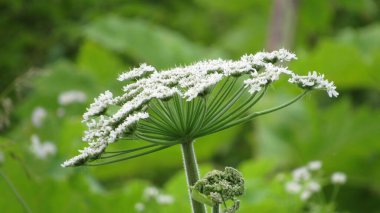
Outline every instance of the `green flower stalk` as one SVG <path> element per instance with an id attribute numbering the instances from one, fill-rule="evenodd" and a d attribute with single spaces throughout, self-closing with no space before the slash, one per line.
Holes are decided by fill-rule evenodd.
<path id="1" fill-rule="evenodd" d="M 326 90 L 330 97 L 336 97 L 338 94 L 333 83 L 325 80 L 323 75 L 319 75 L 315 72 L 310 73 L 306 76 L 299 76 L 286 67 L 276 64 L 278 62 L 285 62 L 296 59 L 295 55 L 283 49 L 269 53 L 261 52 L 254 55 L 244 55 L 237 61 L 217 59 L 198 62 L 188 66 L 159 71 L 153 67 L 145 64 L 120 75 L 118 80 L 126 83 L 120 96 L 115 96 L 109 91 L 104 92 L 92 103 L 83 116 L 83 122 L 87 127 L 83 139 L 90 145 L 79 152 L 80 154 L 64 162 L 61 166 L 101 165 L 129 159 L 155 152 L 179 144 L 182 148 L 185 168 L 189 186 L 194 185 L 199 178 L 198 170 L 193 145 L 195 139 L 247 122 L 254 118 L 283 108 L 297 101 L 310 91 L 314 89 Z M 256 112 L 251 111 L 252 107 L 264 96 L 269 85 L 278 80 L 282 76 L 287 76 L 289 83 L 298 85 L 304 90 L 300 95 L 279 106 Z M 137 148 L 117 151 L 105 151 L 113 142 L 137 139 L 147 141 L 151 145 L 143 145 Z M 203 205 L 193 201 L 193 209 L 197 212 L 205 212 Z"/>

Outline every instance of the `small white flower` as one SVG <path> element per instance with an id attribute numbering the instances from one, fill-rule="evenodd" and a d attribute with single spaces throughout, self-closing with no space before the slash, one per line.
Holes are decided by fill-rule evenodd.
<path id="1" fill-rule="evenodd" d="M 298 181 L 305 180 L 303 181 L 308 180 L 309 180 L 311 176 L 309 172 L 306 167 L 302 167 L 295 169 L 292 173 L 294 180 Z"/>
<path id="2" fill-rule="evenodd" d="M 302 192 L 300 196 L 300 199 L 304 201 L 308 200 L 312 195 L 312 192 L 307 190 L 306 190 Z"/>
<path id="3" fill-rule="evenodd" d="M 85 93 L 81 91 L 77 90 L 70 90 L 61 93 L 58 98 L 58 103 L 61 105 L 68 105 L 74 103 L 82 103 L 86 101 L 87 97 Z"/>
<path id="4" fill-rule="evenodd" d="M 47 115 L 47 114 L 46 110 L 42 107 L 37 107 L 33 110 L 32 114 L 32 118 L 31 118 L 33 126 L 34 126 L 38 128 L 42 126 L 43 122 Z"/>
<path id="5" fill-rule="evenodd" d="M 163 194 L 159 194 L 156 198 L 157 203 L 165 205 L 172 204 L 174 202 L 174 198 L 172 196 Z"/>
<path id="6" fill-rule="evenodd" d="M 54 155 L 56 152 L 56 146 L 52 143 L 48 141 L 41 143 L 39 137 L 36 135 L 32 135 L 31 139 L 31 143 L 30 150 L 36 157 L 40 159 L 44 159 L 48 156 L 50 155 Z"/>
<path id="7" fill-rule="evenodd" d="M 286 191 L 291 194 L 297 194 L 301 191 L 302 187 L 298 182 L 292 181 L 291 182 L 287 182 L 285 186 Z"/>
<path id="8" fill-rule="evenodd" d="M 312 171 L 316 171 L 320 169 L 321 169 L 322 165 L 321 161 L 311 161 L 313 162 L 309 162 L 308 167 L 308 169 Z"/>
<path id="9" fill-rule="evenodd" d="M 148 199 L 157 197 L 159 194 L 159 190 L 155 187 L 151 186 L 146 188 L 145 189 L 143 195 L 145 199 Z"/>
<path id="10" fill-rule="evenodd" d="M 139 202 L 134 205 L 136 206 L 134 206 L 136 211 L 139 212 L 143 212 L 145 209 L 145 205 L 143 203 Z"/>
<path id="11" fill-rule="evenodd" d="M 345 183 L 347 179 L 347 177 L 345 173 L 340 172 L 336 172 L 332 174 L 331 178 L 331 182 L 334 184 L 340 185 Z"/>
<path id="12" fill-rule="evenodd" d="M 316 192 L 320 191 L 321 187 L 319 183 L 315 181 L 311 181 L 307 184 L 306 188 L 312 192 Z"/>

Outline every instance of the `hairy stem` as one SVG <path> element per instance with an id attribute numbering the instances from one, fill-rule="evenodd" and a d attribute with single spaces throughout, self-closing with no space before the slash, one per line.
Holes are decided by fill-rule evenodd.
<path id="1" fill-rule="evenodd" d="M 186 173 L 187 182 L 188 186 L 189 194 L 191 201 L 192 212 L 195 213 L 206 213 L 205 205 L 196 201 L 191 198 L 191 192 L 190 187 L 194 185 L 199 178 L 199 172 L 197 163 L 194 149 L 193 144 L 194 141 L 189 141 L 181 144 L 185 173 Z"/>

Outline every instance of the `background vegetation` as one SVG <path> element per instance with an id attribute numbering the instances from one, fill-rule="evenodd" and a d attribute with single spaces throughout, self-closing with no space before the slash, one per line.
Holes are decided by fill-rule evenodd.
<path id="1" fill-rule="evenodd" d="M 253 122 L 200 139 L 196 142 L 196 150 L 203 173 L 212 168 L 234 166 L 241 170 L 247 181 L 246 195 L 242 197 L 241 212 L 286 212 L 313 211 L 304 206 L 301 201 L 287 194 L 277 175 L 313 160 L 322 160 L 326 175 L 338 170 L 348 174 L 348 182 L 341 189 L 336 202 L 337 212 L 380 212 L 380 70 L 380 2 L 376 0 L 274 0 L 270 1 L 248 0 L 221 1 L 211 0 L 176 1 L 172 0 L 155 1 L 87 0 L 55 0 L 6 0 L 0 2 L 0 104 L 0 170 L 1 212 L 22 212 L 23 208 L 6 179 L 10 182 L 33 212 L 134 212 L 136 203 L 143 200 L 143 191 L 148 186 L 158 186 L 161 191 L 174 197 L 174 203 L 167 205 L 147 204 L 147 211 L 156 212 L 187 212 L 189 207 L 182 166 L 179 146 L 136 159 L 101 167 L 60 168 L 59 164 L 82 148 L 81 138 L 84 128 L 81 122 L 81 115 L 99 92 L 108 89 L 117 91 L 119 87 L 115 80 L 119 73 L 145 62 L 159 68 L 168 68 L 206 58 L 239 58 L 242 54 L 285 47 L 290 49 L 298 55 L 299 60 L 290 64 L 290 68 L 301 74 L 313 69 L 323 73 L 337 84 L 340 95 L 335 101 L 315 91 L 297 104 L 279 112 L 259 118 Z M 262 107 L 281 101 L 296 92 L 280 83 L 270 89 L 270 95 L 261 103 Z M 31 151 L 31 138 L 35 134 L 44 142 L 49 141 L 55 145 L 57 151 L 42 158 Z M 62 93 L 73 90 L 82 91 L 87 97 L 84 102 L 64 105 L 57 100 Z M 39 127 L 32 122 L 32 114 L 39 106 L 46 110 L 46 115 Z M 327 184 L 324 190 L 328 193 L 333 188 Z"/>

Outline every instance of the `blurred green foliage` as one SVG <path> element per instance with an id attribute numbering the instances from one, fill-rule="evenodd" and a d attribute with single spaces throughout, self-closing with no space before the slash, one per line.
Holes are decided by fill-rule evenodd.
<path id="1" fill-rule="evenodd" d="M 11 121 L 7 127 L 0 125 L 0 151 L 5 157 L 0 162 L 0 171 L 7 176 L 33 212 L 135 212 L 135 204 L 140 201 L 145 188 L 154 184 L 175 198 L 171 205 L 154 207 L 146 212 L 189 212 L 189 206 L 179 147 L 175 147 L 136 159 L 106 166 L 64 169 L 59 166 L 62 161 L 73 155 L 83 146 L 81 139 L 84 128 L 81 122 L 81 115 L 93 98 L 101 91 L 108 89 L 115 91 L 121 86 L 115 79 L 119 73 L 144 62 L 162 69 L 190 63 L 204 58 L 237 58 L 246 53 L 252 53 L 265 49 L 269 38 L 272 20 L 275 16 L 273 9 L 278 1 L 241 0 L 233 1 L 200 0 L 190 1 L 123 1 L 119 0 L 105 1 L 96 0 L 76 1 L 38 1 L 6 0 L 0 2 L 0 84 L 0 122 Z M 239 167 L 246 179 L 246 193 L 241 200 L 241 212 L 293 212 L 302 204 L 299 200 L 290 201 L 282 183 L 277 181 L 276 175 L 312 160 L 322 160 L 326 172 L 343 171 L 348 175 L 348 184 L 342 187 L 336 204 L 339 212 L 379 212 L 380 188 L 380 89 L 378 82 L 380 78 L 380 2 L 373 0 L 305 0 L 296 2 L 296 17 L 291 50 L 298 55 L 299 60 L 289 64 L 290 68 L 301 73 L 313 70 L 319 71 L 335 82 L 341 95 L 336 101 L 315 92 L 293 106 L 271 115 L 257 119 L 253 123 L 231 129 L 200 139 L 196 143 L 196 150 L 203 174 L 210 170 L 231 166 Z M 23 212 L 22 207 L 9 185 L 0 177 L 0 212 Z M 32 135 L 38 135 L 41 140 L 53 142 L 57 148 L 57 153 L 44 159 L 37 158 L 30 150 Z M 281 83 L 271 89 L 268 97 L 261 103 L 261 107 L 271 106 L 295 94 L 294 88 L 287 88 Z M 66 105 L 59 104 L 58 98 L 64 91 L 77 90 L 84 92 L 88 98 L 85 102 Z M 47 114 L 40 128 L 33 125 L 31 118 L 35 107 L 43 107 Z M 115 149 L 135 146 L 137 142 L 115 144 Z M 6 107 L 4 103 L 8 99 L 12 100 L 12 107 Z"/>

